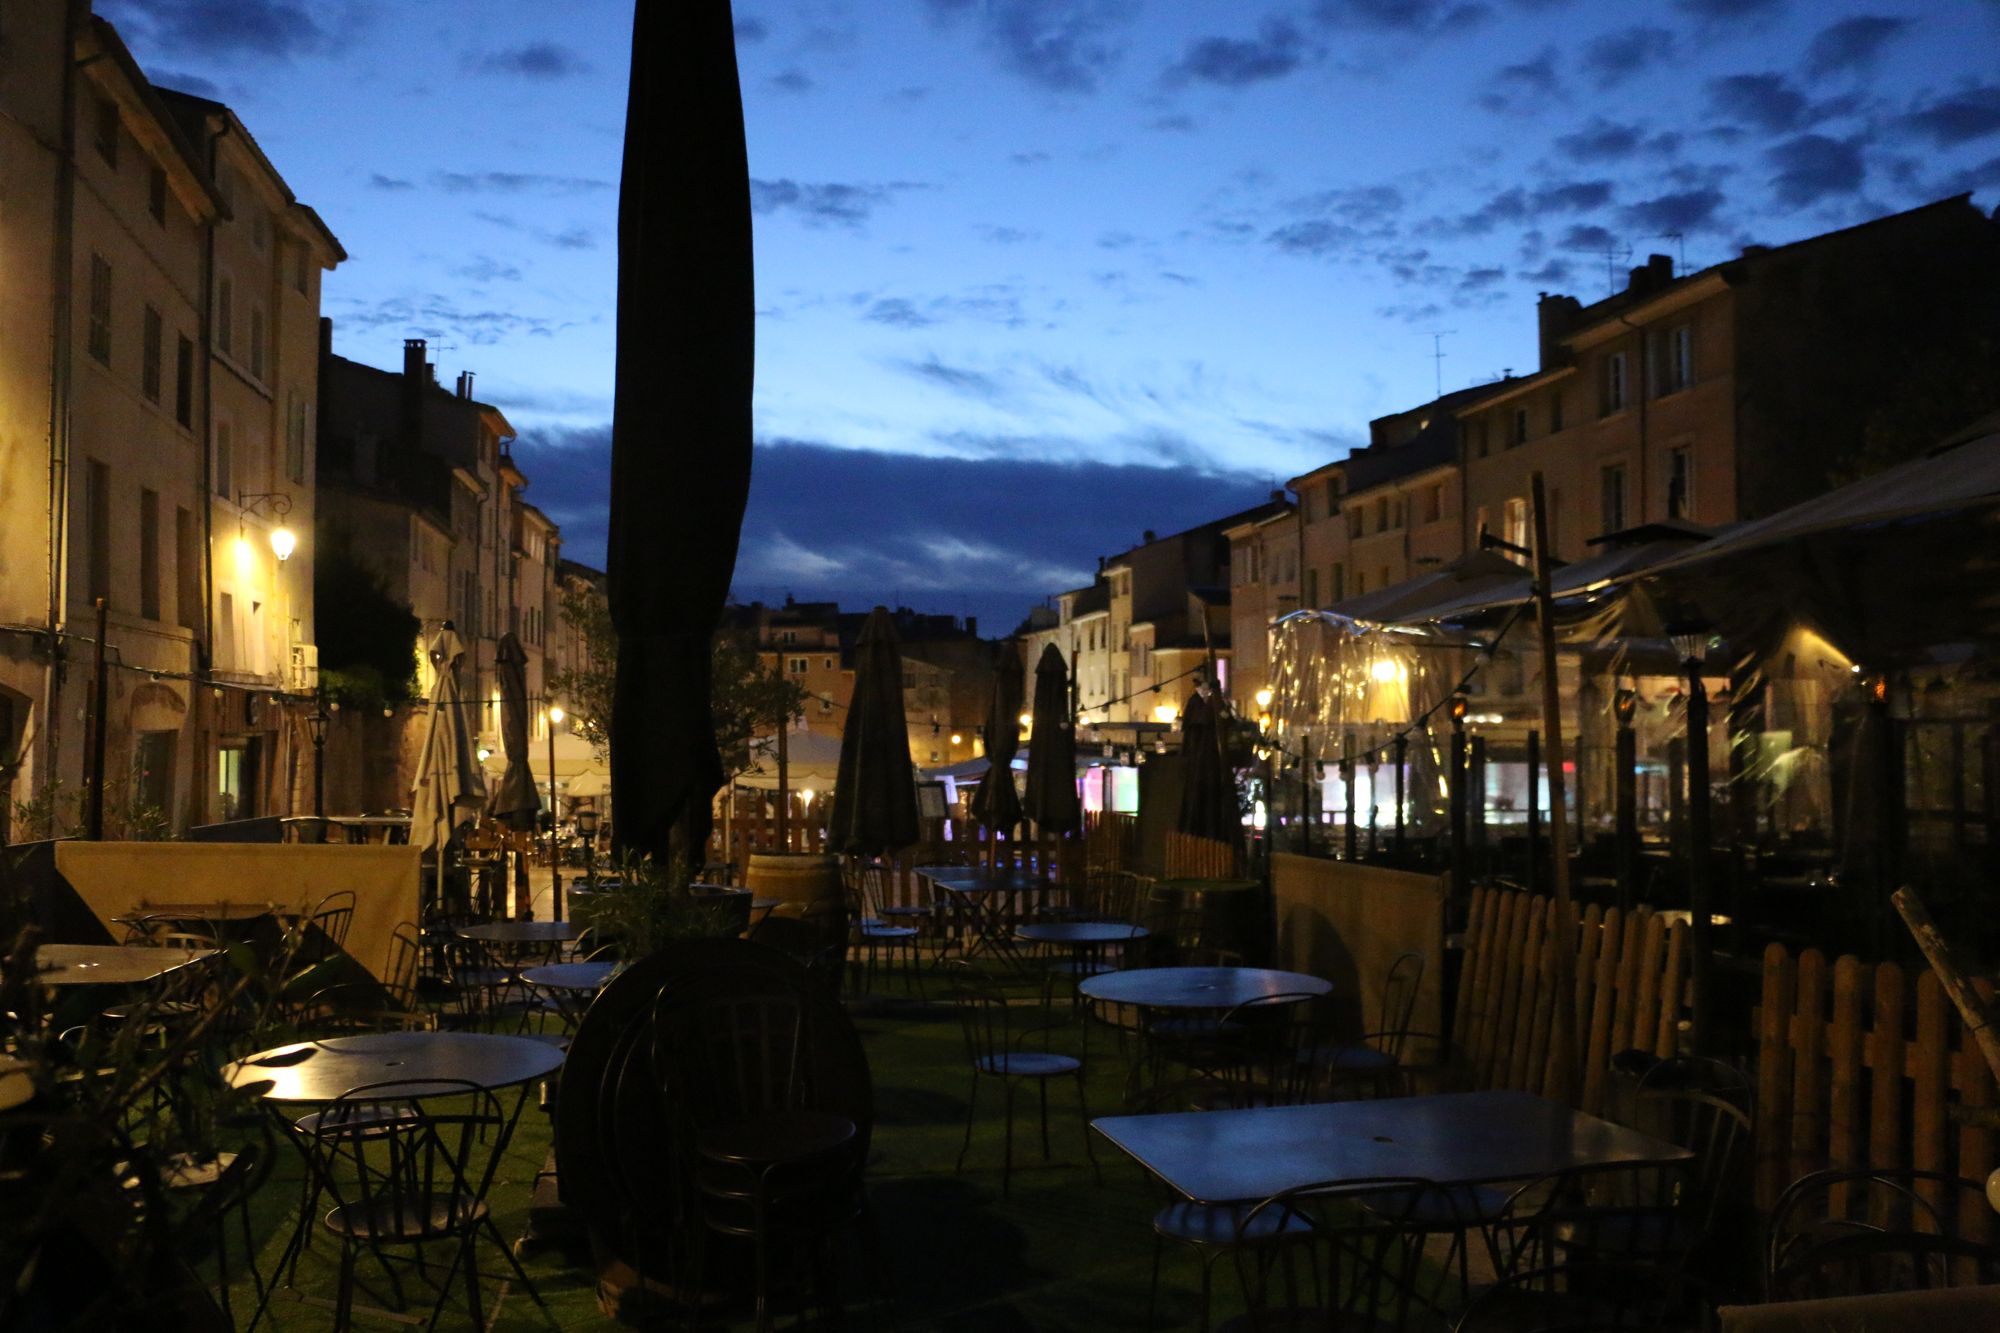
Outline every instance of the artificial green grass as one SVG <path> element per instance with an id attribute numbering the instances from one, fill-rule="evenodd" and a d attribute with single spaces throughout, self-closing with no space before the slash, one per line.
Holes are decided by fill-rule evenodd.
<path id="1" fill-rule="evenodd" d="M 867 1178 L 894 1298 L 892 1311 L 877 1305 L 849 1310 L 848 1325 L 976 1333 L 1022 1330 L 1099 1330 L 1144 1328 L 1154 1243 L 1149 1219 L 1164 1200 L 1161 1187 L 1101 1137 L 1091 1136 L 1103 1175 L 1099 1186 L 1085 1157 L 1071 1080 L 1057 1079 L 1049 1086 L 1052 1163 L 1042 1162 L 1033 1086 L 1023 1083 L 1016 1091 L 1015 1166 L 1010 1194 L 1001 1195 L 1002 1101 L 997 1082 L 984 1080 L 965 1172 L 955 1175 L 970 1078 L 960 1027 L 948 1003 L 905 1000 L 900 977 L 877 985 L 886 995 L 851 1006 L 871 1064 L 877 1117 Z M 511 1240 L 524 1232 L 534 1178 L 548 1156 L 551 1123 L 530 1101 L 497 1173 L 489 1199 L 502 1233 Z M 594 1275 L 549 1250 L 524 1263 L 560 1328 L 586 1330 L 622 1328 L 598 1309 Z M 275 1263 L 297 1219 L 302 1163 L 288 1150 L 252 1206 L 266 1271 Z M 1198 1318 L 1197 1265 L 1192 1251 L 1169 1245 L 1162 1268 L 1157 1327 L 1195 1327 Z M 1089 1034 L 1087 1092 L 1092 1115 L 1120 1113 L 1126 1068 L 1113 1031 L 1100 1025 Z M 307 1297 L 332 1298 L 338 1246 L 322 1233 L 298 1265 L 297 1289 Z M 280 1291 L 263 1325 L 283 1332 L 327 1329 L 332 1311 Z M 517 1284 L 500 1298 L 496 1331 L 548 1328 L 547 1320 Z M 1215 1320 L 1240 1309 L 1233 1267 L 1226 1259 L 1216 1266 Z M 507 1269 L 489 1246 L 479 1259 L 489 1313 Z M 240 1327 L 255 1299 L 246 1277 L 232 1292 Z M 1054 1033 L 1050 1048 L 1077 1053 L 1081 1030 L 1072 1026 Z M 439 1326 L 468 1327 L 460 1294 Z M 752 1327 L 746 1309 L 704 1327 Z M 387 1320 L 357 1312 L 356 1327 L 392 1328 Z M 846 1250 L 859 1268 L 858 1245 Z"/>

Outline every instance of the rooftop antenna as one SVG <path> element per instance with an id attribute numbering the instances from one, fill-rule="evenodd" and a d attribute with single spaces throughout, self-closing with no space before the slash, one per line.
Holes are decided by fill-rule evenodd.
<path id="1" fill-rule="evenodd" d="M 1607 295 L 1615 295 L 1618 290 L 1617 272 L 1620 265 L 1629 262 L 1633 251 L 1629 244 L 1621 244 L 1615 240 L 1608 241 L 1604 251 L 1607 263 Z"/>
<path id="2" fill-rule="evenodd" d="M 1662 238 L 1672 240 L 1676 243 L 1677 257 L 1677 272 L 1685 276 L 1687 268 L 1685 256 L 1685 234 L 1677 230 L 1662 234 Z"/>
<path id="3" fill-rule="evenodd" d="M 1442 350 L 1442 337 L 1455 335 L 1456 330 L 1444 330 L 1442 331 L 1426 331 L 1425 336 L 1432 336 L 1434 343 L 1434 350 L 1433 354 L 1435 378 L 1436 383 L 1434 397 L 1442 398 L 1442 362 L 1446 355 Z"/>

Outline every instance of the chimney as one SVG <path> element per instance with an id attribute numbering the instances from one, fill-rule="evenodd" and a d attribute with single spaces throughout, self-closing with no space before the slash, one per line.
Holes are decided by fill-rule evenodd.
<path id="1" fill-rule="evenodd" d="M 319 321 L 319 355 L 323 362 L 332 355 L 332 321 L 330 317 L 322 317 Z"/>
<path id="2" fill-rule="evenodd" d="M 462 400 L 472 400 L 473 394 L 474 372 L 464 371 L 458 375 L 456 387 L 456 396 Z"/>
<path id="3" fill-rule="evenodd" d="M 418 385 L 423 383 L 428 374 L 427 359 L 427 344 L 425 339 L 405 339 L 403 373 L 407 380 Z"/>
<path id="4" fill-rule="evenodd" d="M 1629 272 L 1627 293 L 1640 298 L 1662 289 L 1673 281 L 1673 263 L 1670 255 L 1652 254 L 1645 265 L 1632 268 Z"/>
<path id="5" fill-rule="evenodd" d="M 1561 341 L 1574 327 L 1582 306 L 1576 298 L 1570 295 L 1541 293 L 1537 307 L 1539 354 L 1539 366 L 1542 371 L 1568 364 L 1569 357 Z"/>
<path id="6" fill-rule="evenodd" d="M 966 636 L 977 638 L 977 616 L 968 615 L 964 619 L 964 627 Z"/>
<path id="7" fill-rule="evenodd" d="M 404 364 L 401 382 L 401 446 L 404 453 L 413 455 L 422 448 L 423 389 L 430 375 L 426 359 L 427 345 L 424 339 L 406 339 L 404 346 Z"/>
<path id="8" fill-rule="evenodd" d="M 1156 531 L 1149 529 L 1143 531 L 1142 536 L 1142 542 L 1145 544 L 1151 544 L 1157 540 Z"/>

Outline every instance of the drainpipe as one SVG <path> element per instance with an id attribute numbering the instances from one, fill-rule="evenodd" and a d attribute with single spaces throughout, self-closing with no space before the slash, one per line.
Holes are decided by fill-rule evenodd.
<path id="1" fill-rule="evenodd" d="M 1637 387 L 1638 452 L 1636 510 L 1638 522 L 1643 523 L 1650 521 L 1647 509 L 1649 467 L 1647 458 L 1648 426 L 1648 403 L 1652 388 L 1649 350 L 1644 332 L 1621 313 L 1615 318 L 1628 329 L 1639 334 L 1637 362 L 1638 374 L 1632 378 Z"/>
<path id="2" fill-rule="evenodd" d="M 49 462 L 47 508 L 48 573 L 47 642 L 42 716 L 38 728 L 37 774 L 44 786 L 57 775 L 62 708 L 60 694 L 64 674 L 62 637 L 67 621 L 67 543 L 70 458 L 70 388 L 73 345 L 73 290 L 76 126 L 80 71 L 103 56 L 76 61 L 74 53 L 87 7 L 78 0 L 70 0 L 65 12 L 62 86 L 51 260 L 51 354 L 49 388 Z"/>
<path id="3" fill-rule="evenodd" d="M 199 446 L 202 495 L 198 506 L 203 532 L 203 598 L 199 626 L 194 630 L 194 689 L 198 691 L 213 679 L 213 620 L 216 601 L 213 512 L 213 332 L 215 316 L 216 220 L 211 220 L 204 229 L 202 268 L 203 291 L 199 332 L 201 399 Z M 210 788 L 207 779 L 208 746 L 198 725 L 192 747 L 190 804 L 192 821 L 205 820 L 204 795 Z M 208 136 L 205 166 L 211 182 L 215 181 L 219 142 L 229 131 L 227 119 Z M 198 694 L 192 701 L 196 710 L 212 707 L 212 686 L 209 703 L 203 704 Z"/>

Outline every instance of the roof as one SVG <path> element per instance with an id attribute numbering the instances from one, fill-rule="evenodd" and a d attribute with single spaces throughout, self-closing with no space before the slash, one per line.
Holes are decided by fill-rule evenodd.
<path id="1" fill-rule="evenodd" d="M 202 154 L 197 149 L 198 138 L 191 139 L 170 100 L 181 95 L 154 85 L 133 57 L 114 26 L 100 17 L 92 16 L 89 36 L 99 43 L 145 107 L 174 152 L 179 177 L 192 184 L 212 212 L 222 212 L 222 201 L 216 193 Z"/>
<path id="2" fill-rule="evenodd" d="M 231 108 L 224 103 L 177 90 L 157 88 L 161 101 L 180 122 L 185 132 L 197 143 L 207 137 L 206 121 L 212 117 L 222 119 L 234 131 L 281 192 L 287 204 L 298 211 L 311 230 L 315 231 L 333 255 L 336 265 L 350 258 L 344 248 L 315 210 L 302 205 L 282 175 L 266 156 L 255 138 Z M 198 158 L 206 175 L 208 166 L 204 158 Z"/>
<path id="3" fill-rule="evenodd" d="M 1350 452 L 1345 463 L 1348 496 L 1458 461 L 1459 440 L 1457 414 L 1484 400 L 1511 390 L 1520 380 L 1512 377 L 1491 383 L 1472 386 L 1447 393 L 1428 403 L 1390 416 L 1399 417 L 1430 411 L 1431 416 L 1412 439 L 1398 444 L 1375 444 Z"/>
<path id="4" fill-rule="evenodd" d="M 1490 552 L 1476 550 L 1442 568 L 1334 604 L 1324 609 L 1326 615 L 1357 623 L 1403 623 L 1434 618 L 1430 607 L 1488 596 L 1524 580 L 1522 567 Z"/>

